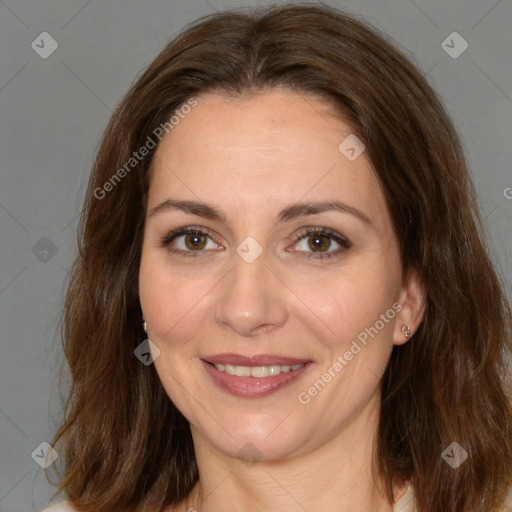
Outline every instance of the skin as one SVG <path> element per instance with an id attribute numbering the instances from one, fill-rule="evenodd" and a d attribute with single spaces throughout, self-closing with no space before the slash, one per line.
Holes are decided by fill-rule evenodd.
<path id="1" fill-rule="evenodd" d="M 403 274 L 397 242 L 379 184 L 365 153 L 350 162 L 337 147 L 352 132 L 349 126 L 331 113 L 330 106 L 320 99 L 281 89 L 234 96 L 210 93 L 197 97 L 198 103 L 163 139 L 153 161 L 139 279 L 141 305 L 148 328 L 148 337 L 161 351 L 153 364 L 168 395 L 190 423 L 200 475 L 199 482 L 179 511 L 195 507 L 199 512 L 330 510 L 391 512 L 392 506 L 384 495 L 379 475 L 373 478 L 371 462 L 380 411 L 380 382 L 393 346 L 408 342 L 400 328 L 408 324 L 412 335 L 421 320 L 423 292 L 414 273 Z M 296 382 L 262 399 L 236 397 L 216 386 L 204 369 L 200 357 L 223 352 L 284 355 L 308 359 L 315 363 Z M 397 301 L 403 307 L 306 406 L 298 402 L 298 393 L 308 390 L 351 344 L 358 334 L 371 326 Z M 338 200 L 359 210 L 369 219 L 368 223 L 351 214 L 331 211 L 277 223 L 278 211 L 297 202 Z M 320 253 L 309 245 L 314 235 L 298 241 L 305 227 L 328 228 L 350 240 L 350 247 L 328 259 L 314 259 Z M 174 209 L 161 209 L 153 215 L 148 214 L 167 198 L 207 202 L 222 211 L 226 221 L 208 219 Z M 203 249 L 190 249 L 193 235 L 181 235 L 165 248 L 160 241 L 171 231 L 188 225 L 210 230 Z M 236 247 L 250 235 L 264 251 L 250 264 L 237 254 Z M 254 464 L 248 464 L 236 454 L 249 442 L 259 450 Z M 332 254 L 342 246 L 327 236 L 321 248 Z M 169 248 L 181 249 L 181 253 L 169 253 Z"/>

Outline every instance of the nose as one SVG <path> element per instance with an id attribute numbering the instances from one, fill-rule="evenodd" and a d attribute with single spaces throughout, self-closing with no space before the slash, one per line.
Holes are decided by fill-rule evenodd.
<path id="1" fill-rule="evenodd" d="M 218 325 L 239 335 L 249 337 L 262 333 L 266 333 L 284 325 L 288 317 L 287 288 L 274 272 L 270 268 L 264 252 L 250 264 L 236 254 L 232 269 L 219 284 L 220 289 L 214 315 L 215 320 Z"/>

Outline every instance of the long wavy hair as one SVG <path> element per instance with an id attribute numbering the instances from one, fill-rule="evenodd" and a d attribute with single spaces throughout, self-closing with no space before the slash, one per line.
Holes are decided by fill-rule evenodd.
<path id="1" fill-rule="evenodd" d="M 135 82 L 117 108 L 105 132 L 91 174 L 79 229 L 79 251 L 71 273 L 63 318 L 63 346 L 72 379 L 62 423 L 51 444 L 66 456 L 58 471 L 57 494 L 63 490 L 77 510 L 94 512 L 158 510 L 186 499 L 199 476 L 188 422 L 167 396 L 153 366 L 143 365 L 132 353 L 144 338 L 138 292 L 138 275 L 153 149 L 135 165 L 130 159 L 151 137 L 156 143 L 155 129 L 164 124 L 172 137 L 170 118 L 192 98 L 200 102 L 202 94 L 213 91 L 236 95 L 248 91 L 266 91 L 281 87 L 325 100 L 363 142 L 384 194 L 399 244 L 404 272 L 415 269 L 427 293 L 423 323 L 408 343 L 394 347 L 382 381 L 382 403 L 374 463 L 385 479 L 387 496 L 393 501 L 393 483 L 398 479 L 413 480 L 419 512 L 487 512 L 498 508 L 512 479 L 512 416 L 508 357 L 512 352 L 510 307 L 486 249 L 475 191 L 467 170 L 461 143 L 439 98 L 418 69 L 388 38 L 358 19 L 329 7 L 311 4 L 274 6 L 263 9 L 221 12 L 196 21 L 171 41 Z M 440 455 L 454 441 L 468 452 L 468 459 L 455 470 Z"/>

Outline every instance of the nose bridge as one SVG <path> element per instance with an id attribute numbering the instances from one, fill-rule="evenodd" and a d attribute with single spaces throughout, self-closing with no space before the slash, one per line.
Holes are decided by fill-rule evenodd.
<path id="1" fill-rule="evenodd" d="M 233 257 L 233 267 L 224 280 L 215 310 L 215 319 L 218 324 L 235 331 L 240 335 L 249 336 L 259 331 L 265 326 L 265 331 L 272 327 L 280 326 L 286 321 L 287 311 L 282 285 L 270 269 L 270 259 L 261 246 L 257 247 L 254 240 L 247 239 L 239 244 Z"/>

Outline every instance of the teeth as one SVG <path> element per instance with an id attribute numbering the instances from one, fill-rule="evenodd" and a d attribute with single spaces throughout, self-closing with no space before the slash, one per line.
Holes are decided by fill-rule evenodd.
<path id="1" fill-rule="evenodd" d="M 303 367 L 305 363 L 294 365 L 287 365 L 279 366 L 281 365 L 259 366 L 250 367 L 246 366 L 238 366 L 226 364 L 214 364 L 217 370 L 227 373 L 227 374 L 242 377 L 248 377 L 250 376 L 260 378 L 276 375 L 278 375 L 283 372 L 295 371 Z"/>

